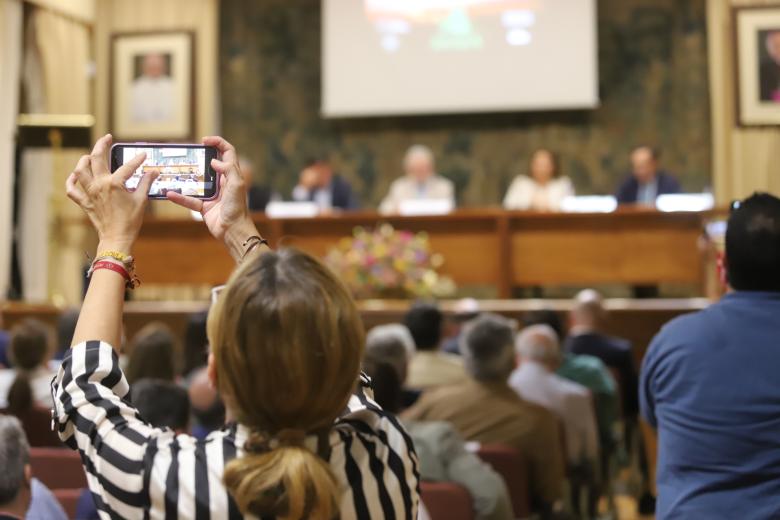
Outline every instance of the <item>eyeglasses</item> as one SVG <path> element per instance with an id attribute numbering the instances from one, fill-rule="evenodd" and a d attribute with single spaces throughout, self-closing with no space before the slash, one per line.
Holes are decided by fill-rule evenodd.
<path id="1" fill-rule="evenodd" d="M 215 305 L 222 291 L 225 289 L 226 285 L 222 284 L 224 285 L 219 285 L 212 288 L 211 291 L 211 306 Z"/>

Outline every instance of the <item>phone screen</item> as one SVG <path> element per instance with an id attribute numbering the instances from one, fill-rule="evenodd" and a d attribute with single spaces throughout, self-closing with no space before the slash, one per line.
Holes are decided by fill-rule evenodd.
<path id="1" fill-rule="evenodd" d="M 159 176 L 152 185 L 149 194 L 149 198 L 166 198 L 166 192 L 177 192 L 181 194 L 203 199 L 213 198 L 217 192 L 216 174 L 210 164 L 212 159 L 217 157 L 216 148 L 199 145 L 128 144 L 117 144 L 112 149 L 112 172 L 141 153 L 146 153 L 145 161 L 126 182 L 126 187 L 130 190 L 136 189 L 141 178 L 145 173 L 158 172 Z"/>

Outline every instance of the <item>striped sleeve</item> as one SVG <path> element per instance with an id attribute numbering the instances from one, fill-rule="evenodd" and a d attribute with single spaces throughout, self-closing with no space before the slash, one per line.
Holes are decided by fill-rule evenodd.
<path id="1" fill-rule="evenodd" d="M 145 458 L 151 439 L 166 432 L 151 427 L 142 421 L 133 407 L 123 400 L 130 388 L 119 366 L 116 354 L 110 345 L 95 340 L 76 345 L 67 353 L 53 384 L 55 425 L 62 441 L 80 452 L 87 475 L 87 481 L 102 518 L 143 518 L 149 506 L 148 475 L 146 470 L 151 462 Z"/>
<path id="2" fill-rule="evenodd" d="M 366 385 L 358 389 L 348 404 L 348 412 L 339 419 L 336 426 L 341 442 L 331 456 L 331 466 L 340 469 L 335 473 L 343 475 L 348 492 L 342 497 L 341 518 L 379 518 L 403 520 L 413 520 L 417 518 L 419 502 L 419 464 L 411 438 L 396 417 L 383 411 L 371 398 L 370 383 L 366 381 Z"/>

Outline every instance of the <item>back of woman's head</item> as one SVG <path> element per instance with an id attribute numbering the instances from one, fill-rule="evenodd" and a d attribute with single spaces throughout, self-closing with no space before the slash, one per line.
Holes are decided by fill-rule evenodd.
<path id="1" fill-rule="evenodd" d="M 176 374 L 175 370 L 176 338 L 167 326 L 161 323 L 154 322 L 141 329 L 134 337 L 131 343 L 131 348 L 127 368 L 125 372 L 127 380 L 131 383 L 144 378 L 159 379 L 167 381 L 174 381 Z"/>
<path id="2" fill-rule="evenodd" d="M 11 332 L 10 352 L 12 360 L 17 371 L 16 377 L 8 392 L 8 409 L 12 414 L 19 415 L 31 409 L 34 405 L 34 398 L 30 380 L 30 372 L 40 367 L 45 366 L 50 352 L 50 328 L 42 322 L 32 319 L 27 319 L 14 327 Z"/>
<path id="3" fill-rule="evenodd" d="M 286 518 L 330 519 L 336 515 L 339 498 L 338 486 L 327 462 L 303 446 L 302 436 L 327 431 L 345 407 L 357 383 L 364 342 L 364 331 L 357 309 L 348 291 L 332 272 L 309 255 L 293 250 L 283 250 L 248 257 L 234 274 L 209 315 L 208 332 L 213 353 L 218 385 L 227 405 L 238 421 L 252 431 L 246 446 L 247 454 L 228 463 L 224 475 L 225 483 L 242 512 Z"/>
<path id="4" fill-rule="evenodd" d="M 27 319 L 12 328 L 11 332 L 10 351 L 14 367 L 23 371 L 31 371 L 45 364 L 47 360 L 50 349 L 50 330 L 48 326 L 38 320 L 32 319 Z"/>

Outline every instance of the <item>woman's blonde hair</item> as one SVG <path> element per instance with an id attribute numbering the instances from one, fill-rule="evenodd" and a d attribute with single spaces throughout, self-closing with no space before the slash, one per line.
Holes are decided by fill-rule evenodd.
<path id="1" fill-rule="evenodd" d="M 322 264 L 311 256 L 295 250 L 286 249 L 251 256 L 236 270 L 208 316 L 208 334 L 214 357 L 219 389 L 236 419 L 252 431 L 244 456 L 234 459 L 225 467 L 224 482 L 242 512 L 286 518 L 330 519 L 338 515 L 339 492 L 338 485 L 328 463 L 302 444 L 302 435 L 327 431 L 346 406 L 357 382 L 364 345 L 364 330 L 355 304 L 345 286 Z"/>

